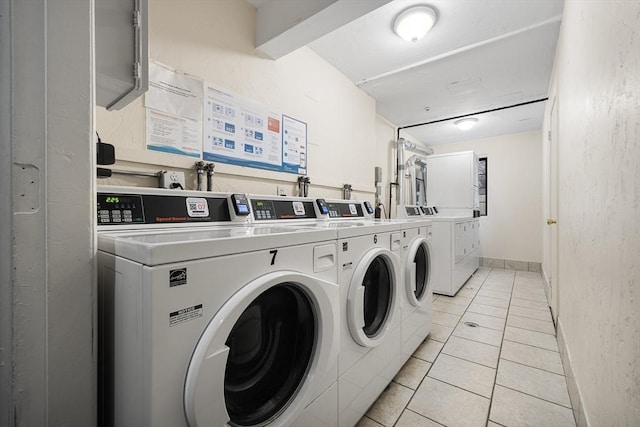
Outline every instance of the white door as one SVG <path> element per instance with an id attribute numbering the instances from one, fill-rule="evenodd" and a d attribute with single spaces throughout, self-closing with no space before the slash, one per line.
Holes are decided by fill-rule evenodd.
<path id="1" fill-rule="evenodd" d="M 331 354 L 336 351 L 335 323 L 337 302 L 328 292 L 337 285 L 295 272 L 277 271 L 259 277 L 236 292 L 218 311 L 207 326 L 197 344 L 189 364 L 184 389 L 184 412 L 191 427 L 218 427 L 224 425 L 260 426 L 270 422 L 280 425 L 290 424 L 312 399 L 312 379 L 323 374 Z"/>
<path id="2" fill-rule="evenodd" d="M 547 249 L 549 264 L 549 268 L 547 272 L 547 278 L 549 289 L 548 296 L 553 318 L 556 325 L 559 312 L 559 291 L 558 268 L 558 199 L 558 106 L 557 95 L 551 99 L 552 106 L 550 112 L 549 131 L 547 136 L 548 150 L 549 155 L 548 164 L 549 188 L 547 189 L 549 209 L 549 216 L 546 221 L 547 233 Z"/>
<path id="3" fill-rule="evenodd" d="M 397 256 L 388 250 L 381 248 L 375 248 L 367 253 L 360 261 L 356 268 L 349 286 L 347 305 L 347 319 L 349 330 L 353 339 L 360 345 L 364 347 L 373 347 L 379 344 L 390 328 L 399 302 L 397 293 L 398 289 L 397 282 L 399 269 Z"/>
<path id="4" fill-rule="evenodd" d="M 405 290 L 409 304 L 414 307 L 418 307 L 425 303 L 427 299 L 432 297 L 429 288 L 431 273 L 431 258 L 428 244 L 426 238 L 420 238 L 413 241 L 408 251 L 405 267 Z"/>

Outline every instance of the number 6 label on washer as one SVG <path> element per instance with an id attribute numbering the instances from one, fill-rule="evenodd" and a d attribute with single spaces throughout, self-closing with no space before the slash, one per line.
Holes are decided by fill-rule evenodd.
<path id="1" fill-rule="evenodd" d="M 270 265 L 274 265 L 275 263 L 276 256 L 278 252 L 278 250 L 272 250 L 269 252 L 272 256 Z"/>

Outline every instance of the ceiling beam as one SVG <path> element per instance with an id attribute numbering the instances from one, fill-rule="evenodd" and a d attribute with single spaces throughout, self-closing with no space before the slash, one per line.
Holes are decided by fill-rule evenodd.
<path id="1" fill-rule="evenodd" d="M 262 3 L 257 9 L 256 32 L 256 48 L 273 59 L 277 59 L 368 13 L 393 0 L 369 0 L 365 1 L 357 0 L 272 0 Z"/>

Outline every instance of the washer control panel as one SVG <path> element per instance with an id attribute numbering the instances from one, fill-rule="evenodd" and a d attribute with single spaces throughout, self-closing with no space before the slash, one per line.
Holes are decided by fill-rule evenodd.
<path id="1" fill-rule="evenodd" d="M 113 192 L 97 192 L 97 225 L 120 225 L 173 223 L 214 222 L 226 222 L 231 221 L 228 198 L 223 196 L 211 197 L 201 197 L 197 195 L 134 194 Z"/>
<path id="2" fill-rule="evenodd" d="M 343 201 L 345 202 L 327 202 L 329 210 L 329 218 L 364 218 L 366 217 L 363 211 L 361 203 L 357 202 Z"/>
<path id="3" fill-rule="evenodd" d="M 258 221 L 275 220 L 310 219 L 317 218 L 312 201 L 304 200 L 284 199 L 280 200 L 276 199 L 265 199 L 251 198 L 251 205 L 254 220 Z"/>
<path id="4" fill-rule="evenodd" d="M 415 217 L 419 217 L 423 215 L 421 208 L 418 206 L 405 206 L 405 209 L 406 217 L 410 218 Z"/>
<path id="5" fill-rule="evenodd" d="M 136 195 L 126 195 L 114 194 L 110 195 L 104 194 L 98 194 L 97 206 L 98 210 L 98 224 L 140 223 L 145 223 L 142 203 L 142 196 Z"/>

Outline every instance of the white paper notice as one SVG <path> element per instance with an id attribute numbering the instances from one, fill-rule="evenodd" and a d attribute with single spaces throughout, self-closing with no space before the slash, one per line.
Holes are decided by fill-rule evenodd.
<path id="1" fill-rule="evenodd" d="M 307 124 L 287 116 L 283 116 L 283 171 L 301 174 L 306 174 L 307 168 Z"/>
<path id="2" fill-rule="evenodd" d="M 149 66 L 149 89 L 145 95 L 146 117 L 146 131 L 147 149 L 200 158 L 202 147 L 202 112 L 203 84 L 202 80 L 183 75 L 158 64 L 151 62 Z"/>
<path id="3" fill-rule="evenodd" d="M 177 116 L 147 108 L 146 132 L 147 138 L 147 148 L 151 150 L 199 158 L 201 154 L 200 143 L 202 139 L 202 132 L 201 121 L 191 119 Z"/>
<path id="4" fill-rule="evenodd" d="M 278 171 L 282 170 L 281 127 L 280 114 L 271 112 L 264 106 L 209 83 L 205 83 L 204 96 L 204 128 L 203 159 L 208 160 Z"/>

